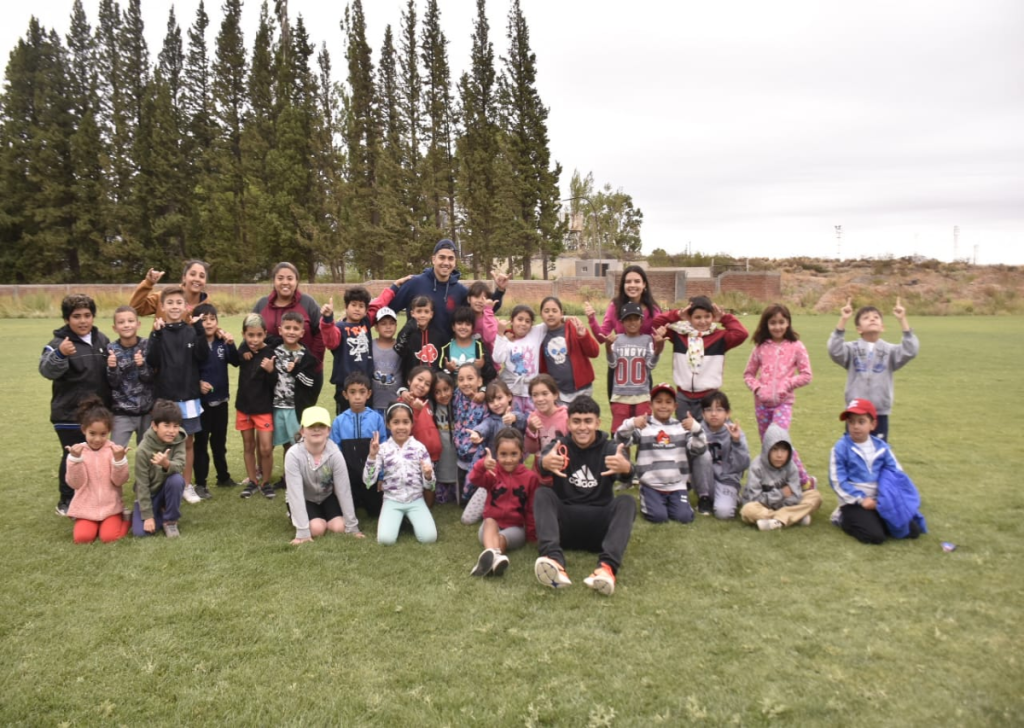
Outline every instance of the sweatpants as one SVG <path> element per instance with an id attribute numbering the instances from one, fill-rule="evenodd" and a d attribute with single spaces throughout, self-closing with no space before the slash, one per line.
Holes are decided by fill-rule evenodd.
<path id="1" fill-rule="evenodd" d="M 115 414 L 113 431 L 110 438 L 114 443 L 122 447 L 126 447 L 130 444 L 132 435 L 136 436 L 136 446 L 140 443 L 146 432 L 151 426 L 151 418 L 148 413 L 139 415 Z"/>
<path id="2" fill-rule="evenodd" d="M 180 504 L 185 484 L 183 476 L 178 472 L 167 477 L 162 487 L 151 499 L 155 523 L 155 533 L 161 529 L 164 522 L 177 522 L 180 518 Z M 141 515 L 139 503 L 135 501 L 132 519 L 132 530 L 135 537 L 142 537 L 151 535 L 144 530 L 144 520 Z"/>
<path id="3" fill-rule="evenodd" d="M 803 492 L 800 503 L 792 506 L 788 506 L 775 510 L 769 508 L 758 502 L 749 502 L 741 508 L 740 515 L 743 522 L 754 525 L 760 519 L 773 519 L 781 521 L 785 527 L 791 526 L 820 509 L 822 502 L 821 494 L 816 489 Z"/>
<path id="4" fill-rule="evenodd" d="M 890 534 L 877 510 L 864 509 L 860 504 L 852 504 L 840 506 L 841 520 L 840 525 L 843 531 L 863 543 L 878 545 L 890 538 Z M 921 531 L 917 524 L 911 521 L 909 538 L 916 538 L 920 535 Z"/>
<path id="5" fill-rule="evenodd" d="M 694 520 L 694 513 L 687 499 L 687 490 L 661 491 L 646 485 L 640 485 L 640 506 L 643 517 L 648 521 L 654 523 L 664 523 L 670 520 L 685 524 L 690 523 Z"/>
<path id="6" fill-rule="evenodd" d="M 79 425 L 60 424 L 55 426 L 55 430 L 61 445 L 61 458 L 58 475 L 59 500 L 66 504 L 70 504 L 75 492 L 67 483 L 66 478 L 68 452 L 66 448 L 72 445 L 86 442 L 84 434 Z"/>
<path id="7" fill-rule="evenodd" d="M 418 498 L 410 503 L 402 503 L 384 499 L 378 522 L 377 536 L 379 544 L 390 545 L 396 543 L 403 518 L 408 518 L 412 526 L 417 540 L 422 543 L 434 543 L 437 539 L 437 530 L 429 508 L 423 498 Z"/>
<path id="8" fill-rule="evenodd" d="M 534 494 L 534 512 L 539 554 L 553 559 L 564 566 L 566 560 L 562 549 L 578 549 L 599 553 L 598 561 L 609 565 L 616 574 L 619 570 L 631 533 L 636 514 L 636 500 L 630 495 L 619 495 L 605 506 L 572 505 L 561 502 L 553 489 L 540 487 Z"/>
<path id="9" fill-rule="evenodd" d="M 209 474 L 211 450 L 218 483 L 224 483 L 231 480 L 226 458 L 227 435 L 230 404 L 226 401 L 216 405 L 205 405 L 200 418 L 202 430 L 195 435 L 194 450 L 194 480 L 196 485 L 206 486 Z"/>
<path id="10" fill-rule="evenodd" d="M 698 497 L 712 497 L 715 518 L 723 520 L 735 518 L 738 501 L 739 486 L 718 481 L 714 476 L 712 457 L 710 451 L 705 452 L 693 458 L 690 464 L 692 476 L 691 480 Z"/>

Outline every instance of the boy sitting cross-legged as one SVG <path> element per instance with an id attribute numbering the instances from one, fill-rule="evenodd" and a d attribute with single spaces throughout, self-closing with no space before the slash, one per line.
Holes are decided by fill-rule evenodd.
<path id="1" fill-rule="evenodd" d="M 599 552 L 598 568 L 583 582 L 605 596 L 614 593 L 617 573 L 630 537 L 636 510 L 635 500 L 629 495 L 614 496 L 614 481 L 630 481 L 635 469 L 623 454 L 624 445 L 615 445 L 606 433 L 600 431 L 600 407 L 591 397 L 582 394 L 569 404 L 567 418 L 568 435 L 556 438 L 544 449 L 540 474 L 552 476 L 552 487 L 538 487 L 534 497 L 534 510 L 539 556 L 535 564 L 535 574 L 542 584 L 554 588 L 569 586 L 571 582 L 566 574 L 563 548 L 577 548 Z"/>
<path id="2" fill-rule="evenodd" d="M 186 451 L 186 434 L 181 430 L 182 416 L 178 404 L 168 400 L 160 399 L 155 402 L 151 414 L 151 429 L 147 432 L 138 448 L 135 461 L 135 502 L 132 520 L 132 529 L 135 536 L 140 537 L 153 533 L 161 526 L 168 538 L 179 536 L 177 523 L 180 515 L 180 504 L 185 485 L 182 473 L 185 467 Z"/>

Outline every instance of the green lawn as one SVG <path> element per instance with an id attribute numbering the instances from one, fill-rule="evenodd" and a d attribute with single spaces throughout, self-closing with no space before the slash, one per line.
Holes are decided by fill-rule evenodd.
<path id="1" fill-rule="evenodd" d="M 574 587 L 557 593 L 539 586 L 532 575 L 535 547 L 513 553 L 510 571 L 501 581 L 469 578 L 478 550 L 475 527 L 461 527 L 453 507 L 438 507 L 439 543 L 422 547 L 407 533 L 394 548 L 332 535 L 296 549 L 281 499 L 241 501 L 236 490 L 216 489 L 214 500 L 184 508 L 181 539 L 128 539 L 112 545 L 73 546 L 70 521 L 54 516 L 58 442 L 48 422 L 49 384 L 37 374 L 38 355 L 58 320 L 2 320 L 0 437 L 6 464 L 0 539 L 5 561 L 0 610 L 0 724 L 43 725 L 141 724 L 644 725 L 788 723 L 806 725 L 1020 725 L 1024 720 L 1021 606 L 1024 602 L 1024 497 L 1021 489 L 1024 318 L 917 318 L 910 316 L 923 345 L 920 357 L 897 375 L 897 402 L 890 426 L 894 450 L 922 492 L 930 533 L 919 540 L 862 546 L 826 522 L 836 500 L 826 486 L 823 511 L 811 527 L 768 533 L 703 517 L 691 526 L 636 524 L 615 596 L 604 599 L 581 584 L 595 557 L 573 551 L 567 556 Z M 815 369 L 815 381 L 797 394 L 793 433 L 806 465 L 824 484 L 829 447 L 839 435 L 845 373 L 829 361 L 824 346 L 835 316 L 797 319 Z M 752 398 L 740 379 L 750 344 L 729 355 L 726 390 L 757 454 Z M 231 434 L 229 456 L 234 476 L 243 477 L 238 436 Z M 657 378 L 671 379 L 667 356 Z M 956 542 L 956 552 L 944 553 L 940 541 Z M 238 334 L 239 318 L 222 322 Z"/>

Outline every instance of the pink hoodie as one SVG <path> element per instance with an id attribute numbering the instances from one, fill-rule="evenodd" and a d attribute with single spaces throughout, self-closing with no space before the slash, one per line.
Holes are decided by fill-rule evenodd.
<path id="1" fill-rule="evenodd" d="M 807 351 L 803 343 L 784 340 L 780 344 L 768 339 L 753 349 L 744 372 L 744 380 L 755 396 L 755 403 L 768 406 L 794 402 L 794 389 L 807 385 L 812 379 L 812 371 Z"/>
<path id="2" fill-rule="evenodd" d="M 545 446 L 558 436 L 568 434 L 567 425 L 567 407 L 558 405 L 551 416 L 546 417 L 538 411 L 533 411 L 541 420 L 542 424 L 539 432 L 533 433 L 528 424 L 525 430 L 525 436 L 524 441 L 526 453 L 537 453 L 533 467 L 538 473 L 542 483 L 550 485 L 551 477 L 540 476 L 539 455 Z"/>
<path id="3" fill-rule="evenodd" d="M 67 484 L 76 491 L 68 511 L 68 517 L 97 521 L 101 521 L 113 515 L 122 513 L 124 507 L 123 502 L 122 487 L 130 477 L 127 457 L 116 463 L 112 455 L 114 443 L 108 440 L 100 450 L 93 450 L 86 445 L 83 449 L 80 459 L 70 455 L 67 460 Z"/>

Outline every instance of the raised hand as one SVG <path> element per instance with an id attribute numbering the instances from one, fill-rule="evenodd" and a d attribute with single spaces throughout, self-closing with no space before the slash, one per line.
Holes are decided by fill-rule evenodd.
<path id="1" fill-rule="evenodd" d="M 516 421 L 516 415 L 514 411 L 509 410 L 502 416 L 502 420 L 503 424 L 510 426 L 514 425 Z"/>
<path id="2" fill-rule="evenodd" d="M 641 430 L 645 428 L 648 424 L 648 419 L 646 415 L 640 415 L 632 419 L 635 429 Z"/>
<path id="3" fill-rule="evenodd" d="M 265 371 L 269 373 L 274 371 L 276 356 L 272 356 L 263 359 L 260 363 L 261 368 Z"/>
<path id="4" fill-rule="evenodd" d="M 65 337 L 59 346 L 58 349 L 61 354 L 66 357 L 74 355 L 77 351 L 75 345 L 71 341 L 69 337 Z"/>
<path id="5" fill-rule="evenodd" d="M 228 332 L 222 329 L 218 328 L 216 334 L 217 337 L 229 345 L 233 345 L 234 341 L 233 336 Z"/>
<path id="6" fill-rule="evenodd" d="M 584 314 L 588 317 L 595 316 L 596 312 L 589 300 L 584 302 Z"/>
<path id="7" fill-rule="evenodd" d="M 530 414 L 527 420 L 527 425 L 530 431 L 536 434 L 541 430 L 543 423 L 538 413 L 535 411 Z"/>
<path id="8" fill-rule="evenodd" d="M 399 288 L 405 283 L 409 281 L 413 277 L 412 273 L 400 279 L 396 280 L 393 285 Z"/>
<path id="9" fill-rule="evenodd" d="M 496 287 L 499 290 L 504 291 L 507 286 L 509 278 L 506 274 L 496 269 L 491 271 L 492 279 L 493 279 Z"/>
<path id="10" fill-rule="evenodd" d="M 376 459 L 379 452 L 380 442 L 379 433 L 375 431 L 372 436 L 368 454 L 368 459 Z"/>
<path id="11" fill-rule="evenodd" d="M 606 470 L 601 473 L 602 476 L 618 475 L 622 475 L 630 473 L 632 469 L 632 465 L 625 455 L 625 445 L 620 443 L 617 447 L 615 455 L 605 457 L 605 464 Z"/>
<path id="12" fill-rule="evenodd" d="M 133 359 L 134 364 L 138 367 L 142 367 L 145 366 L 145 358 L 140 350 L 136 350 Z"/>
<path id="13" fill-rule="evenodd" d="M 424 480 L 428 482 L 434 480 L 434 472 L 432 462 L 428 459 L 424 459 L 421 463 L 421 470 Z"/>
<path id="14" fill-rule="evenodd" d="M 614 342 L 618 338 L 618 333 L 613 330 L 605 335 L 605 343 L 610 344 Z"/>
<path id="15" fill-rule="evenodd" d="M 568 466 L 567 458 L 559 452 L 559 448 L 556 442 L 555 448 L 553 446 L 542 459 L 542 465 L 544 469 L 553 474 L 563 478 L 567 477 L 564 471 Z"/>
<path id="16" fill-rule="evenodd" d="M 483 438 L 478 432 L 474 431 L 470 431 L 469 436 L 470 442 L 477 445 L 483 442 Z"/>
<path id="17" fill-rule="evenodd" d="M 115 443 L 112 447 L 112 455 L 115 462 L 120 461 L 125 458 L 130 448 L 120 446 Z"/>
<path id="18" fill-rule="evenodd" d="M 163 271 L 158 271 L 152 268 L 147 271 L 146 278 L 152 285 L 156 285 L 162 278 L 166 273 Z"/>
<path id="19" fill-rule="evenodd" d="M 107 358 L 107 368 L 117 368 L 117 358 L 115 352 L 111 349 Z M 141 352 L 137 352 L 137 356 L 138 354 Z"/>
<path id="20" fill-rule="evenodd" d="M 78 443 L 69 446 L 65 446 L 65 448 L 69 453 L 72 457 L 79 458 L 86 447 L 86 443 Z"/>
<path id="21" fill-rule="evenodd" d="M 905 317 L 906 313 L 905 308 L 901 304 L 901 300 L 898 295 L 896 302 L 893 312 L 895 317 L 901 320 Z"/>
<path id="22" fill-rule="evenodd" d="M 321 316 L 324 318 L 332 318 L 334 313 L 333 295 L 331 296 L 327 303 L 323 304 L 321 308 Z"/>
<path id="23" fill-rule="evenodd" d="M 734 421 L 730 421 L 725 424 L 725 426 L 729 433 L 733 442 L 739 442 L 740 439 L 743 433 L 739 424 Z"/>
<path id="24" fill-rule="evenodd" d="M 483 462 L 484 468 L 489 471 L 494 471 L 496 466 L 496 460 L 492 456 L 491 452 L 488 447 L 485 451 L 484 457 L 482 458 Z"/>
<path id="25" fill-rule="evenodd" d="M 162 317 L 155 317 L 153 324 L 153 331 L 159 331 L 164 327 L 165 323 Z"/>
<path id="26" fill-rule="evenodd" d="M 721 307 L 717 304 L 712 304 L 713 312 L 713 322 L 720 322 L 724 313 Z"/>
<path id="27" fill-rule="evenodd" d="M 692 416 L 691 412 L 687 411 L 686 415 L 681 424 L 685 430 L 689 431 L 693 431 L 693 427 L 696 421 Z"/>
<path id="28" fill-rule="evenodd" d="M 841 309 L 840 313 L 843 318 L 846 319 L 853 315 L 852 297 L 848 297 L 845 305 Z"/>
<path id="29" fill-rule="evenodd" d="M 168 449 L 163 452 L 154 454 L 151 460 L 151 464 L 155 465 L 165 470 L 167 470 L 170 466 L 170 458 L 169 458 L 171 450 Z"/>

